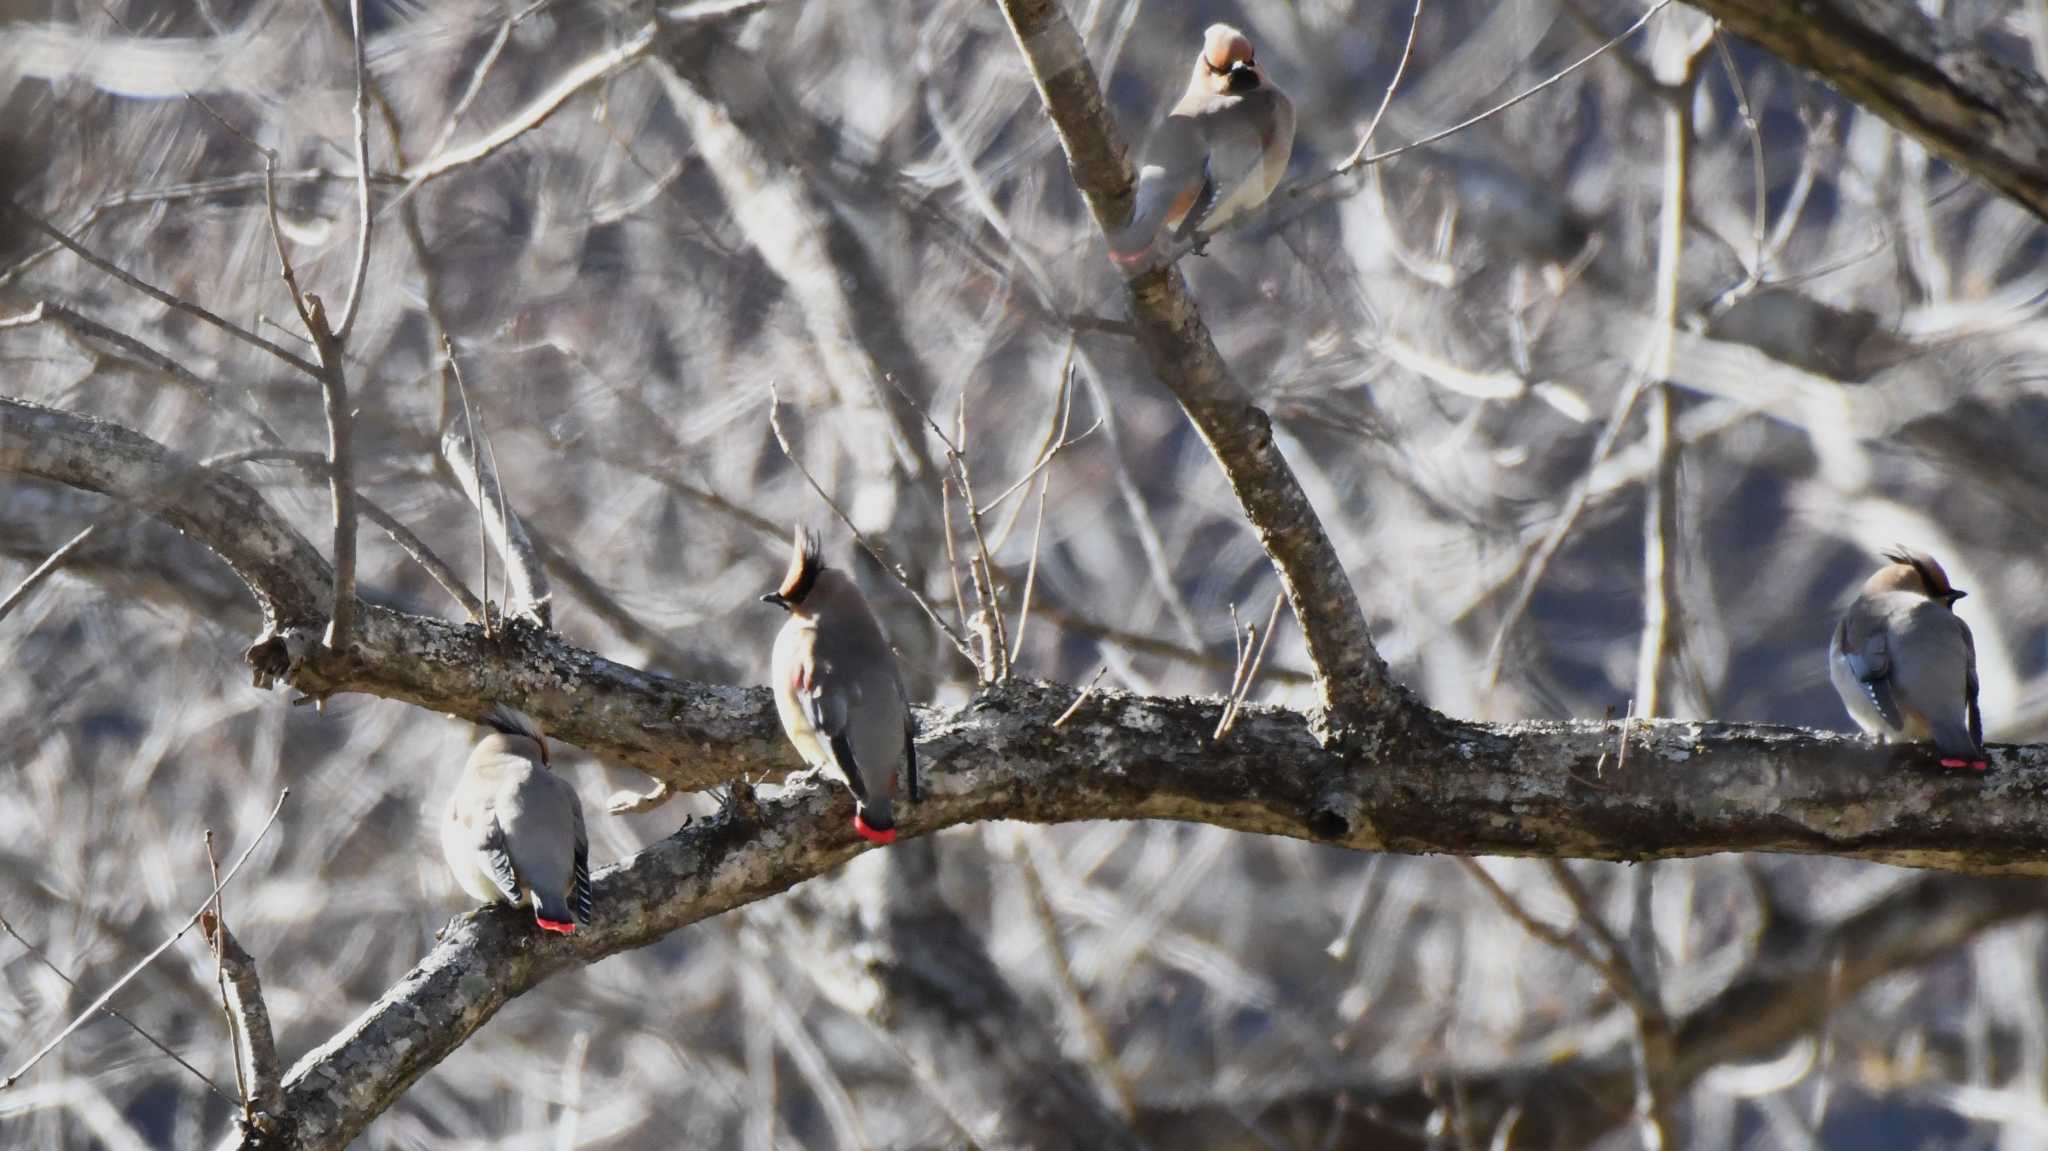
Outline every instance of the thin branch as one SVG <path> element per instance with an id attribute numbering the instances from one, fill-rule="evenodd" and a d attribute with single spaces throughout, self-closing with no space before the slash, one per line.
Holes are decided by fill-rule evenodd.
<path id="1" fill-rule="evenodd" d="M 581 61 L 563 73 L 550 88 L 477 140 L 451 151 L 441 151 L 402 172 L 408 182 L 399 199 L 403 201 L 429 181 L 488 158 L 549 119 L 579 92 L 612 76 L 646 56 L 656 44 L 658 23 L 649 21 L 628 41 Z"/>
<path id="2" fill-rule="evenodd" d="M 1408 152 L 1423 148 L 1477 125 L 1548 89 L 1627 40 L 1673 1 L 1659 0 L 1628 27 L 1562 69 L 1530 87 L 1464 120 L 1403 145 L 1368 155 L 1360 155 L 1364 143 L 1344 163 L 1312 179 L 1304 181 L 1289 189 L 1289 196 L 1301 196 L 1324 184 L 1357 170 Z"/>
<path id="3" fill-rule="evenodd" d="M 244 1046 L 237 1016 L 230 999 L 226 969 L 225 945 L 228 935 L 224 913 L 224 899 L 217 893 L 211 907 L 202 914 L 200 922 L 202 938 L 206 940 L 216 964 L 216 981 L 219 992 L 225 1025 L 228 1029 L 242 1120 L 246 1125 L 253 1115 L 243 1050 Z M 207 828 L 203 837 L 211 882 L 218 888 L 221 880 L 213 845 L 213 830 Z"/>
<path id="4" fill-rule="evenodd" d="M 125 1014 L 109 1005 L 100 1010 L 121 1022 L 151 1046 L 198 1079 L 220 1099 L 232 1106 L 238 1105 L 238 1100 L 213 1080 Z M 0 914 L 0 930 L 23 946 L 34 960 L 74 991 L 84 991 L 77 982 L 51 961 L 38 947 L 22 936 L 4 916 Z"/>
<path id="5" fill-rule="evenodd" d="M 1359 164 L 1391 103 L 1411 59 L 1416 40 L 1423 7 L 1423 0 L 1416 0 L 1405 42 L 1394 73 L 1365 132 L 1352 152 L 1337 169 L 1339 173 L 1351 170 Z"/>
<path id="6" fill-rule="evenodd" d="M 327 465 L 332 512 L 334 585 L 333 606 L 323 644 L 331 650 L 345 650 L 352 640 L 356 610 L 356 499 L 353 478 L 352 447 L 353 414 L 350 407 L 343 348 L 339 337 L 329 326 L 321 299 L 313 293 L 303 294 L 304 318 L 319 357 L 323 407 L 328 433 Z"/>
<path id="7" fill-rule="evenodd" d="M 93 252 L 17 201 L 0 199 L 0 207 L 13 212 L 27 221 L 36 229 L 92 266 L 165 305 L 210 325 L 233 337 L 269 353 L 309 376 L 318 376 L 321 370 L 308 360 L 206 309 L 149 284 Z"/>
<path id="8" fill-rule="evenodd" d="M 1218 741 L 1227 737 L 1259 673 L 1268 646 L 1277 627 L 1285 594 L 1276 594 L 1276 599 L 1263 631 L 1258 634 L 1255 648 L 1251 652 L 1245 672 L 1233 691 L 1213 736 Z M 1247 630 L 1247 643 L 1251 641 L 1251 633 Z"/>
<path id="9" fill-rule="evenodd" d="M 377 526 L 459 604 L 472 621 L 483 619 L 483 606 L 448 564 L 409 528 L 383 507 L 358 491 L 356 495 L 357 507 L 362 516 Z M 256 449 L 222 454 L 202 461 L 202 466 L 208 468 L 226 467 L 246 463 L 287 463 L 317 481 L 326 482 L 331 474 L 326 458 L 319 453 L 273 449 Z"/>
<path id="10" fill-rule="evenodd" d="M 1029 559 L 1020 602 L 1018 619 L 1009 654 L 1009 661 L 1012 665 L 1021 655 L 1036 585 L 1042 535 L 1051 479 L 1048 474 L 1040 486 Z"/>
<path id="11" fill-rule="evenodd" d="M 473 404 L 452 343 L 444 332 L 443 350 L 462 403 L 463 423 L 459 429 L 452 422 L 439 439 L 440 458 L 449 468 L 462 492 L 478 512 L 482 574 L 480 578 L 487 618 L 490 589 L 489 554 L 493 548 L 501 559 L 505 592 L 499 608 L 504 617 L 527 616 L 544 626 L 552 626 L 551 592 L 538 551 L 505 494 L 501 473 L 496 466 L 494 449 L 479 405 Z"/>
<path id="12" fill-rule="evenodd" d="M 220 891 L 233 879 L 275 822 L 291 790 L 287 788 L 282 790 L 269 815 L 253 839 L 219 882 L 215 884 L 200 908 L 191 915 L 180 928 L 166 939 L 99 996 L 57 1036 L 45 1044 L 4 1080 L 0 1080 L 0 1091 L 10 1088 L 52 1051 L 108 1004 L 115 995 L 188 932 L 213 904 Z"/>
<path id="13" fill-rule="evenodd" d="M 359 228 L 356 254 L 341 322 L 335 334 L 338 344 L 347 344 L 359 312 L 370 259 L 373 225 L 368 133 L 368 98 L 365 80 L 366 72 L 361 0 L 350 0 L 351 25 L 356 94 L 353 111 L 357 170 Z"/>
<path id="14" fill-rule="evenodd" d="M 53 552 L 21 581 L 4 599 L 0 599 L 0 620 L 4 620 L 41 583 L 60 569 L 79 548 L 91 539 L 100 526 L 101 521 L 94 521 Z"/>

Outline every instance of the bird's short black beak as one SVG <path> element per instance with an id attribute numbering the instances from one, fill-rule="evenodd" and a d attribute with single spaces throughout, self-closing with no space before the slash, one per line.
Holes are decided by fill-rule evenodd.
<path id="1" fill-rule="evenodd" d="M 1968 593 L 1964 591 L 1952 589 L 1949 594 L 1949 599 L 1951 603 L 1966 597 Z"/>
<path id="2" fill-rule="evenodd" d="M 779 592 L 770 592 L 759 597 L 760 602 L 768 603 L 776 605 L 780 607 L 788 607 L 788 601 Z"/>

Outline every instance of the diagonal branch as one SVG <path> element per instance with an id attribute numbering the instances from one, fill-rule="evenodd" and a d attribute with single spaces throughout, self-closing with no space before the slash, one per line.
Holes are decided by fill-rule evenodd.
<path id="1" fill-rule="evenodd" d="M 1842 93 L 2040 217 L 2048 218 L 2048 89 L 2031 70 L 1969 44 L 1910 0 L 1810 0 L 1792 5 L 1776 0 L 1695 0 L 1697 8 L 1719 19 L 1726 28 L 1792 64 L 1815 72 Z"/>
<path id="2" fill-rule="evenodd" d="M 1134 326 L 1156 376 L 1171 389 L 1221 466 L 1247 518 L 1271 558 L 1302 629 L 1324 709 L 1338 725 L 1392 718 L 1402 706 L 1402 693 L 1379 656 L 1342 563 L 1277 444 L 1268 414 L 1251 402 L 1221 358 L 1176 267 L 1156 263 L 1127 282 Z M 1056 0 L 1003 0 L 1004 11 L 1065 150 L 1070 170 L 1099 226 L 1107 233 L 1129 216 L 1132 179 L 1129 164 L 1079 37 Z"/>

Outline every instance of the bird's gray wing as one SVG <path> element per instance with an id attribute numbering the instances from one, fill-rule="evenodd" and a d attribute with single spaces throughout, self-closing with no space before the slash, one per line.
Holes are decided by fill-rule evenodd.
<path id="1" fill-rule="evenodd" d="M 909 797 L 912 802 L 919 802 L 923 799 L 917 747 L 915 741 L 915 721 L 906 703 L 904 710 L 904 740 L 906 763 L 906 781 Z"/>
<path id="2" fill-rule="evenodd" d="M 812 671 L 807 688 L 797 693 L 799 702 L 816 731 L 821 735 L 835 767 L 858 799 L 866 801 L 867 795 L 850 735 L 849 692 L 857 693 L 857 684 L 839 684 L 834 675 L 835 665 L 827 655 L 814 649 Z"/>
<path id="3" fill-rule="evenodd" d="M 574 848 L 573 861 L 573 888 L 571 894 L 571 906 L 577 922 L 586 925 L 592 920 L 593 900 L 588 860 L 589 846 L 584 814 L 580 802 L 573 805 Z"/>
<path id="4" fill-rule="evenodd" d="M 1888 725 L 1895 729 L 1902 727 L 1903 721 L 1896 701 L 1891 678 L 1891 664 L 1887 634 L 1883 629 L 1875 629 L 1863 637 L 1855 636 L 1845 621 L 1838 637 L 1838 644 L 1851 673 L 1861 685 L 1864 692 Z"/>
<path id="5" fill-rule="evenodd" d="M 512 857 L 504 830 L 494 812 L 482 822 L 481 833 L 475 848 L 487 872 L 508 901 L 518 902 L 522 886 Z"/>
<path id="6" fill-rule="evenodd" d="M 1218 182 L 1213 171 L 1214 156 L 1212 152 L 1203 162 L 1203 179 L 1192 206 L 1172 235 L 1177 242 L 1187 240 L 1196 233 L 1200 225 L 1213 211 L 1220 199 Z"/>
<path id="7" fill-rule="evenodd" d="M 1962 633 L 1967 659 L 1965 686 L 1967 722 L 1970 737 L 1977 748 L 1981 749 L 1983 745 L 1982 724 L 1979 706 L 1979 682 L 1976 663 L 1973 636 L 1967 624 L 1958 617 L 1956 621 Z"/>

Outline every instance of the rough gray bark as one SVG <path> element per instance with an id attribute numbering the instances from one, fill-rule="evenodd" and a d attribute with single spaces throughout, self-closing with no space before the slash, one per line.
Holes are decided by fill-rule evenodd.
<path id="1" fill-rule="evenodd" d="M 1273 436 L 1269 415 L 1250 401 L 1222 359 L 1176 267 L 1155 262 L 1127 282 L 1134 328 L 1157 377 L 1172 391 L 1221 466 L 1249 522 L 1273 562 L 1303 632 L 1323 707 L 1340 726 L 1380 720 L 1399 710 L 1403 696 L 1375 648 L 1344 567 Z M 1128 220 L 1133 177 L 1125 149 L 1107 109 L 1081 40 L 1056 0 L 1003 0 L 1004 12 L 1059 136 L 1074 180 L 1103 232 L 1111 232 Z"/>
<path id="2" fill-rule="evenodd" d="M 2031 70 L 2006 62 L 1956 36 L 1908 0 L 1697 0 L 1695 6 L 1721 20 L 1725 28 L 1795 65 L 1814 71 L 1848 98 L 1879 115 L 1932 150 L 2038 215 L 2048 219 L 2048 89 Z"/>

